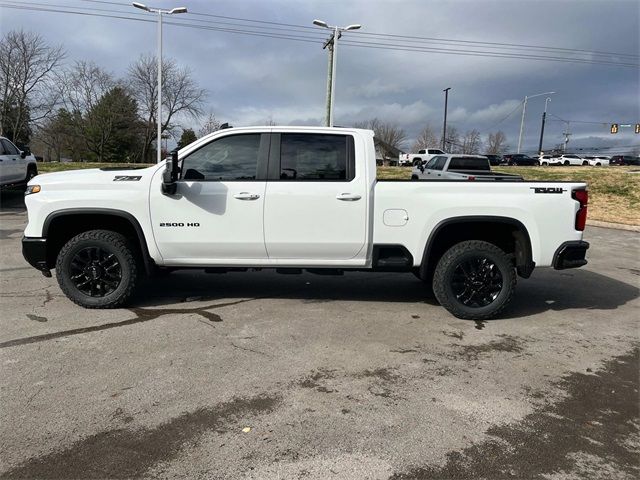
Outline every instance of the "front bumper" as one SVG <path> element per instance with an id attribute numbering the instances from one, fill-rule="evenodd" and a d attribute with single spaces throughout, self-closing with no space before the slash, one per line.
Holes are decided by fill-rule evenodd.
<path id="1" fill-rule="evenodd" d="M 577 268 L 587 264 L 586 256 L 586 252 L 589 247 L 589 243 L 584 241 L 569 241 L 562 244 L 555 252 L 553 260 L 553 265 L 554 269 L 559 270 L 571 268 Z"/>
<path id="2" fill-rule="evenodd" d="M 41 271 L 46 276 L 51 276 L 50 269 L 47 263 L 47 239 L 43 238 L 23 237 L 22 242 L 22 252 L 26 261 L 35 268 Z"/>

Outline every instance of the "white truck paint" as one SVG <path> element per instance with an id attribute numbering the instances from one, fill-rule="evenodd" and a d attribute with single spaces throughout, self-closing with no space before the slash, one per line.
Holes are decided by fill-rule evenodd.
<path id="1" fill-rule="evenodd" d="M 568 268 L 583 265 L 586 248 L 578 217 L 586 214 L 586 206 L 575 199 L 576 191 L 585 192 L 585 183 L 462 181 L 376 181 L 375 151 L 372 131 L 344 128 L 292 127 L 253 127 L 217 131 L 180 150 L 177 154 L 182 170 L 178 178 L 171 178 L 172 161 L 137 170 L 82 170 L 42 175 L 28 185 L 32 189 L 37 185 L 40 193 L 26 195 L 29 220 L 22 245 L 26 260 L 47 275 L 51 268 L 65 269 L 65 259 L 76 245 L 89 241 L 79 233 L 108 229 L 129 237 L 130 248 L 145 261 L 147 271 L 190 267 L 231 269 L 240 267 L 306 269 L 413 271 L 420 279 L 433 284 L 437 299 L 460 318 L 489 318 L 503 308 L 492 307 L 504 294 L 494 292 L 490 303 L 481 307 L 451 305 L 441 281 L 441 265 L 463 244 L 472 249 L 487 244 L 503 253 L 522 276 L 529 276 L 534 266 Z M 58 280 L 70 299 L 86 307 L 114 306 L 124 301 L 103 284 L 101 295 L 74 292 L 71 272 L 57 271 Z M 246 151 L 223 146 L 255 140 L 260 142 L 253 178 L 217 179 L 244 161 Z M 496 260 L 494 272 L 501 271 L 500 292 L 510 290 L 505 279 L 510 275 Z M 101 264 L 93 262 L 94 269 L 74 272 L 89 283 Z M 489 284 L 492 271 L 487 269 L 472 285 Z M 333 151 L 325 147 L 333 142 L 340 147 Z M 113 248 L 112 254 L 120 258 L 119 248 Z M 120 268 L 123 276 L 128 267 L 123 263 Z M 313 151 L 325 157 L 317 161 Z"/>

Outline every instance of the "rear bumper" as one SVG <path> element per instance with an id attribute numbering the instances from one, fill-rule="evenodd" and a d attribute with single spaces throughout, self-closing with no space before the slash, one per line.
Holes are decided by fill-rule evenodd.
<path id="1" fill-rule="evenodd" d="M 22 242 L 22 252 L 25 259 L 30 265 L 46 274 L 51 272 L 47 264 L 47 239 L 43 238 L 23 237 Z"/>
<path id="2" fill-rule="evenodd" d="M 553 260 L 553 265 L 554 269 L 559 270 L 571 268 L 577 268 L 587 264 L 586 256 L 586 252 L 589 247 L 589 243 L 584 241 L 570 241 L 562 244 L 555 252 Z"/>

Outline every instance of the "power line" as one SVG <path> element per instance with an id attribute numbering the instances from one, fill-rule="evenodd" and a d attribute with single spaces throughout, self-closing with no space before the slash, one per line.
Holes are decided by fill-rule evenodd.
<path id="1" fill-rule="evenodd" d="M 357 47 L 399 51 L 406 51 L 436 53 L 469 56 L 522 59 L 523 60 L 539 60 L 569 63 L 597 64 L 627 67 L 638 67 L 639 65 L 631 63 L 615 62 L 593 59 L 589 60 L 585 59 L 504 52 L 491 52 L 480 50 L 464 50 L 395 44 L 346 40 L 343 44 Z M 184 27 L 271 38 L 315 43 L 324 39 L 324 35 L 318 36 L 310 31 L 302 33 L 281 28 L 248 26 L 226 22 L 200 21 L 208 25 L 198 25 L 193 23 L 181 21 L 166 22 L 166 24 Z M 45 7 L 38 3 L 15 0 L 11 3 L 0 3 L 0 7 L 28 10 L 91 16 L 139 21 L 150 23 L 154 20 L 131 17 L 135 12 L 125 12 L 117 10 L 111 10 L 51 4 Z M 94 0 L 84 0 L 93 3 L 105 3 L 123 6 L 119 3 Z M 223 24 L 233 27 L 242 27 L 240 28 L 215 27 L 208 24 Z M 60 8 L 90 10 L 90 12 L 81 12 L 69 10 L 60 10 Z M 261 28 L 266 31 L 247 30 L 247 28 Z M 224 17 L 245 21 L 236 17 Z M 99 11 L 108 13 L 94 13 Z M 201 14 L 208 16 L 215 16 L 208 14 Z M 261 23 L 266 23 L 262 21 L 255 21 Z M 278 22 L 268 22 L 274 24 Z"/>
<path id="2" fill-rule="evenodd" d="M 432 43 L 437 42 L 441 44 L 447 44 L 451 43 L 458 44 L 481 45 L 487 48 L 498 48 L 529 49 L 546 50 L 562 52 L 575 52 L 575 54 L 616 56 L 621 57 L 640 58 L 640 55 L 616 52 L 596 51 L 572 48 L 534 45 L 512 43 L 479 41 L 441 38 L 404 35 L 363 31 L 353 32 L 356 35 L 366 37 L 389 37 L 407 40 L 396 40 L 408 43 Z M 189 12 L 193 15 L 220 18 L 255 23 L 290 27 L 308 30 L 317 30 L 317 28 L 305 25 L 251 19 L 210 14 L 211 13 Z M 126 3 L 101 0 L 79 0 L 85 2 L 106 4 L 122 6 L 130 6 Z"/>

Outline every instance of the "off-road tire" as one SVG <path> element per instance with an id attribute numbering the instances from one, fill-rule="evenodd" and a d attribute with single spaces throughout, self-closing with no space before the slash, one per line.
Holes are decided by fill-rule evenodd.
<path id="1" fill-rule="evenodd" d="M 134 292 L 139 280 L 140 268 L 136 259 L 135 250 L 129 240 L 122 234 L 107 230 L 91 230 L 79 234 L 70 239 L 61 249 L 56 260 L 56 277 L 61 289 L 70 300 L 79 305 L 86 308 L 118 308 L 127 302 Z M 113 291 L 103 296 L 91 296 L 81 291 L 74 283 L 71 277 L 71 263 L 80 251 L 97 248 L 114 255 L 120 267 L 121 277 L 118 285 Z"/>
<path id="2" fill-rule="evenodd" d="M 475 320 L 485 320 L 495 317 L 508 305 L 514 294 L 516 282 L 516 272 L 510 256 L 498 247 L 490 243 L 476 240 L 471 240 L 458 243 L 445 252 L 439 261 L 434 272 L 433 285 L 434 294 L 439 303 L 457 318 Z M 492 302 L 485 306 L 472 307 L 464 304 L 454 293 L 452 283 L 454 273 L 464 260 L 476 259 L 485 258 L 497 268 L 502 278 L 502 285 L 500 291 Z"/>

